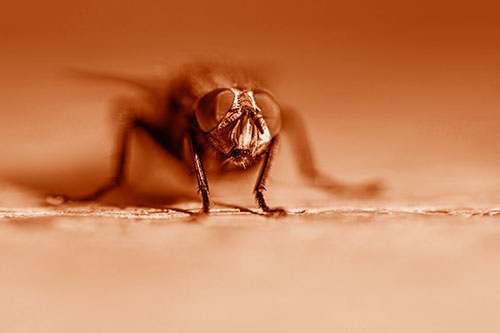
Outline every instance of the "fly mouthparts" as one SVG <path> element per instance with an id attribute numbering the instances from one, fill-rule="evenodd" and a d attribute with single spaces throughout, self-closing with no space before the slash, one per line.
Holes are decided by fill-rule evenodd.
<path id="1" fill-rule="evenodd" d="M 246 149 L 233 149 L 230 154 L 231 154 L 231 157 L 238 159 L 245 157 L 249 155 L 250 155 L 250 150 Z"/>

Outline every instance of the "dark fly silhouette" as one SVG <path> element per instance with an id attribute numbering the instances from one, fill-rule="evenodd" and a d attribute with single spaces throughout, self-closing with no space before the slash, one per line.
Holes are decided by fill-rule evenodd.
<path id="1" fill-rule="evenodd" d="M 94 192 L 79 198 L 71 198 L 72 201 L 89 201 L 97 199 L 124 182 L 124 172 L 128 157 L 127 149 L 131 132 L 137 130 L 145 132 L 167 152 L 185 163 L 186 167 L 194 171 L 202 201 L 202 211 L 208 213 L 210 209 L 210 193 L 206 170 L 218 174 L 236 171 L 244 171 L 260 163 L 261 167 L 254 189 L 255 198 L 261 210 L 266 213 L 286 213 L 283 208 L 270 208 L 265 199 L 264 194 L 272 162 L 276 155 L 281 134 L 285 134 L 293 149 L 299 172 L 309 184 L 334 193 L 347 193 L 364 196 L 376 194 L 380 188 L 378 183 L 348 185 L 333 179 L 319 172 L 315 165 L 302 119 L 293 109 L 280 104 L 269 90 L 262 86 L 252 73 L 241 69 L 219 64 L 192 64 L 184 67 L 168 80 L 137 80 L 98 74 L 80 72 L 79 75 L 99 79 L 119 81 L 133 85 L 145 94 L 121 106 L 120 127 L 112 177 Z"/>

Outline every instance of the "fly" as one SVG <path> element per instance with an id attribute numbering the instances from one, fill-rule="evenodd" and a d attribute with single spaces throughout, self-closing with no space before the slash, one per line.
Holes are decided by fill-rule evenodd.
<path id="1" fill-rule="evenodd" d="M 154 84 L 112 77 L 89 74 L 83 75 L 120 81 L 134 85 L 146 93 L 140 103 L 131 103 L 123 106 L 121 113 L 120 132 L 117 142 L 117 151 L 112 179 L 88 195 L 72 200 L 85 201 L 95 200 L 122 184 L 124 177 L 124 170 L 128 158 L 127 149 L 131 132 L 137 130 L 145 132 L 167 152 L 185 163 L 186 167 L 193 168 L 202 202 L 202 211 L 207 214 L 210 210 L 210 192 L 204 164 L 209 164 L 219 174 L 231 171 L 244 171 L 259 163 L 261 167 L 253 192 L 259 207 L 264 213 L 285 213 L 285 209 L 269 207 L 264 196 L 267 181 L 272 163 L 276 156 L 281 135 L 286 134 L 292 146 L 300 174 L 312 185 L 333 192 L 349 192 L 366 195 L 375 194 L 379 189 L 379 185 L 375 183 L 353 186 L 346 185 L 320 173 L 316 168 L 301 116 L 292 109 L 280 104 L 271 92 L 266 89 L 250 74 L 242 70 L 223 65 L 205 64 L 193 64 L 185 67 L 173 78 L 161 84 Z"/>

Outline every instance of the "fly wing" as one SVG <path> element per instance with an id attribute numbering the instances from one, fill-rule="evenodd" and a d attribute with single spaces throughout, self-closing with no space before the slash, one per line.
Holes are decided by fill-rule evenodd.
<path id="1" fill-rule="evenodd" d="M 379 194 L 383 188 L 381 182 L 377 181 L 358 184 L 348 184 L 332 178 L 324 174 L 317 169 L 311 146 L 304 124 L 304 122 L 300 114 L 292 108 L 286 107 L 282 107 L 282 132 L 291 146 L 298 169 L 302 177 L 310 184 L 323 190 L 337 194 L 348 195 L 359 197 L 373 196 Z"/>
<path id="2" fill-rule="evenodd" d="M 161 97 L 165 94 L 166 88 L 166 82 L 165 78 L 152 76 L 153 77 L 137 77 L 89 70 L 69 68 L 64 70 L 64 73 L 69 76 L 79 79 L 114 83 L 131 86 L 140 90 L 157 98 Z"/>

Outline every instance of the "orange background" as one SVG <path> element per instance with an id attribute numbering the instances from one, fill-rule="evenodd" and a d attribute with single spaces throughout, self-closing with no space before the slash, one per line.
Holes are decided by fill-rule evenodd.
<path id="1" fill-rule="evenodd" d="M 0 211 L 0 332 L 136 331 L 233 332 L 500 332 L 499 209 L 500 197 L 499 161 L 500 51 L 500 10 L 493 2 L 393 1 L 298 2 L 236 1 L 80 1 L 14 1 L 0 9 Z M 76 80 L 63 74 L 66 67 L 130 74 L 157 74 L 183 61 L 207 57 L 242 62 L 266 69 L 279 99 L 303 111 L 321 169 L 338 178 L 353 181 L 381 177 L 389 187 L 380 200 L 355 202 L 343 201 L 300 186 L 296 187 L 286 145 L 277 162 L 268 196 L 269 204 L 293 208 L 292 199 L 300 209 L 317 207 L 342 208 L 328 213 L 273 219 L 244 215 L 212 215 L 191 224 L 188 217 L 154 220 L 147 206 L 140 217 L 132 207 L 101 207 L 91 204 L 48 207 L 40 195 L 31 196 L 25 189 L 8 185 L 10 181 L 49 191 L 95 189 L 110 173 L 110 155 L 114 140 L 109 105 L 118 95 L 131 93 L 126 87 Z M 156 168 L 162 158 L 145 149 L 142 155 L 162 181 L 170 175 L 165 166 Z M 250 191 L 255 178 L 246 177 L 248 190 L 237 189 L 223 199 L 227 203 L 236 203 L 235 194 L 244 193 L 247 207 L 256 208 Z M 127 180 L 142 181 L 147 172 Z M 199 209 L 198 199 L 188 208 Z M 186 189 L 196 196 L 194 185 Z"/>
<path id="2" fill-rule="evenodd" d="M 65 77 L 61 70 L 70 67 L 129 74 L 155 74 L 185 60 L 205 58 L 238 61 L 268 69 L 281 101 L 295 106 L 304 113 L 320 166 L 331 174 L 343 179 L 357 180 L 376 177 L 387 178 L 390 188 L 416 191 L 424 195 L 441 191 L 493 195 L 500 184 L 496 169 L 500 158 L 498 127 L 500 99 L 500 32 L 499 7 L 492 2 L 428 1 L 271 2 L 191 1 L 105 1 L 29 1 L 5 6 L 0 13 L 1 67 L 0 132 L 2 161 L 0 171 L 9 178 L 31 178 L 37 181 L 62 168 L 68 180 L 76 167 L 93 160 L 101 171 L 95 178 L 107 175 L 108 159 L 113 140 L 107 108 L 114 96 L 124 90 L 107 84 L 83 82 Z"/>

